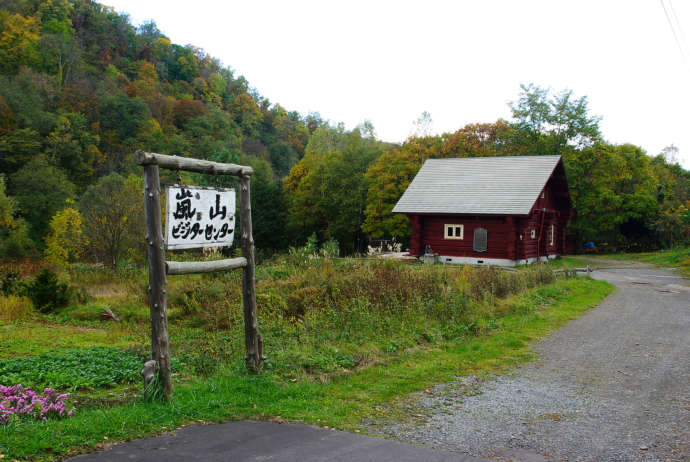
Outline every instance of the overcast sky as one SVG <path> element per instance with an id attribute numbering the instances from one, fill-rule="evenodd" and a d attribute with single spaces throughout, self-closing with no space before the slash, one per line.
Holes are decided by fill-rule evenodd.
<path id="1" fill-rule="evenodd" d="M 432 132 L 454 131 L 468 123 L 488 122 L 511 117 L 507 103 L 518 98 L 521 83 L 533 83 L 556 90 L 571 89 L 576 96 L 588 96 L 591 113 L 602 117 L 600 128 L 609 142 L 637 144 L 653 155 L 672 143 L 680 149 L 679 162 L 690 170 L 690 1 L 672 0 L 475 1 L 400 1 L 352 0 L 345 2 L 286 0 L 271 1 L 101 0 L 118 11 L 128 13 L 135 25 L 151 19 L 175 43 L 199 46 L 234 70 L 272 102 L 302 113 L 319 112 L 324 118 L 351 128 L 367 119 L 373 123 L 379 138 L 400 143 L 411 133 L 413 123 L 424 110 L 432 114 Z M 664 11 L 664 6 L 676 33 L 677 41 Z"/>

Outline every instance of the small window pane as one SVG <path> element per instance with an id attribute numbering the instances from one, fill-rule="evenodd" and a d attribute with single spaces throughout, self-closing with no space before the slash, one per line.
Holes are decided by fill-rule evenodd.
<path id="1" fill-rule="evenodd" d="M 447 236 L 449 237 L 453 237 L 453 229 L 452 227 L 448 227 L 447 230 Z"/>
<path id="2" fill-rule="evenodd" d="M 473 247 L 474 251 L 481 252 L 485 252 L 487 249 L 487 243 L 488 239 L 487 230 L 484 228 L 476 228 L 474 231 L 474 238 Z"/>
<path id="3" fill-rule="evenodd" d="M 455 236 L 457 237 L 461 237 L 462 235 L 462 227 L 458 226 L 456 227 L 455 228 Z"/>

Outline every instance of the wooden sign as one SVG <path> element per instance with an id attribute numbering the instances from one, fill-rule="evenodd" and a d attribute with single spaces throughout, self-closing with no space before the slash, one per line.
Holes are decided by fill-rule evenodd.
<path id="1" fill-rule="evenodd" d="M 232 245 L 235 227 L 235 219 L 236 197 L 234 189 L 212 188 L 196 186 L 173 185 L 166 188 L 167 203 L 166 212 L 166 249 L 184 249 L 228 246 Z"/>
<path id="2" fill-rule="evenodd" d="M 252 235 L 252 221 L 250 191 L 250 180 L 253 170 L 250 166 L 213 162 L 204 160 L 137 151 L 134 160 L 144 169 L 144 211 L 146 219 L 146 242 L 148 250 L 149 276 L 149 302 L 151 321 L 152 358 L 157 367 L 162 390 L 166 399 L 171 399 L 173 394 L 167 314 L 166 274 L 186 274 L 202 272 L 221 271 L 242 268 L 242 297 L 244 312 L 245 348 L 245 365 L 253 373 L 259 373 L 266 358 L 263 354 L 263 340 L 258 330 L 255 285 L 254 241 Z M 159 168 L 213 175 L 232 175 L 238 177 L 238 183 L 241 223 L 241 257 L 231 259 L 197 262 L 166 262 L 162 223 L 160 179 Z M 176 185 L 168 188 L 166 231 L 169 248 L 207 247 L 232 244 L 234 235 L 235 190 Z"/>

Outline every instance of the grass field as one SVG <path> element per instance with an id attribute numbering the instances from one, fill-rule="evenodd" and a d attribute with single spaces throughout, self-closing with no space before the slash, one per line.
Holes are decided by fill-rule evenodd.
<path id="1" fill-rule="evenodd" d="M 1 323 L 0 376 L 38 388 L 59 383 L 62 391 L 72 390 L 77 403 L 74 418 L 42 421 L 15 419 L 0 427 L 0 453 L 7 458 L 49 460 L 88 451 L 116 442 L 160 433 L 185 425 L 246 418 L 304 422 L 344 429 L 360 429 L 361 422 L 393 411 L 390 405 L 412 393 L 460 375 L 500 372 L 530 358 L 530 342 L 585 312 L 614 289 L 606 283 L 585 278 L 555 280 L 551 271 L 541 266 L 516 274 L 485 268 L 413 266 L 390 262 L 332 261 L 325 259 L 295 263 L 286 259 L 274 261 L 256 268 L 260 326 L 269 359 L 261 376 L 248 375 L 243 365 L 243 336 L 239 292 L 239 273 L 188 276 L 169 279 L 170 332 L 173 356 L 175 395 L 170 403 L 143 401 L 134 363 L 145 360 L 149 346 L 144 270 L 103 276 L 104 270 L 76 268 L 63 278 L 91 295 L 47 315 L 23 312 L 23 318 Z M 88 364 L 91 356 L 109 364 L 109 368 L 88 367 L 88 374 L 74 373 L 69 364 Z M 124 319 L 120 323 L 99 321 L 103 306 L 108 306 Z M 29 365 L 43 373 L 23 373 L 22 365 Z"/>
<path id="2" fill-rule="evenodd" d="M 674 267 L 687 278 L 690 278 L 690 248 L 684 247 L 675 248 L 673 249 L 653 252 L 637 253 L 603 254 L 594 258 L 637 261 L 645 262 L 667 267 Z"/>

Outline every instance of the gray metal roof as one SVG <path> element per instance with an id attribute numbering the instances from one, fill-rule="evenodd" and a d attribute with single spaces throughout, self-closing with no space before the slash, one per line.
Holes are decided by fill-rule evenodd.
<path id="1" fill-rule="evenodd" d="M 560 159 L 560 156 L 514 156 L 510 157 L 485 157 L 446 159 L 429 159 L 424 164 L 394 208 L 392 212 L 407 213 L 489 214 L 512 215 L 527 215 L 534 204 Z"/>

